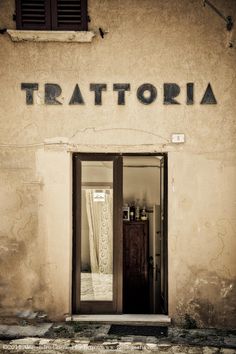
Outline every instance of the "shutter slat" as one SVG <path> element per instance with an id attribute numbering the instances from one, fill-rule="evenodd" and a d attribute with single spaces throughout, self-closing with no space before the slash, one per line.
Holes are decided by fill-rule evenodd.
<path id="1" fill-rule="evenodd" d="M 81 4 L 82 0 L 57 0 L 57 29 L 73 28 L 74 29 L 81 29 L 82 25 L 82 17 Z"/>
<path id="2" fill-rule="evenodd" d="M 20 28 L 23 29 L 40 29 L 44 30 L 49 29 L 51 28 L 50 13 L 49 14 L 50 6 L 50 0 L 19 0 L 17 3 L 17 9 L 18 17 L 21 16 L 20 17 Z M 18 25 L 19 23 L 19 18 L 18 18 L 17 23 Z"/>
<path id="3" fill-rule="evenodd" d="M 42 9 L 33 9 L 35 10 L 29 9 L 25 9 L 24 14 L 27 14 L 25 13 L 29 14 L 40 13 L 44 14 L 44 10 Z"/>
<path id="4" fill-rule="evenodd" d="M 41 13 L 35 14 L 36 13 L 32 14 L 28 13 L 30 14 L 24 14 L 24 16 L 22 18 L 23 22 L 25 18 L 33 18 L 31 19 L 41 17 L 45 19 L 45 15 L 43 14 L 39 14 Z"/>
<path id="5" fill-rule="evenodd" d="M 24 11 L 26 9 L 32 9 L 32 11 L 37 9 L 41 9 L 44 10 L 45 8 L 45 4 L 43 3 L 38 4 L 22 3 L 22 10 Z"/>
<path id="6" fill-rule="evenodd" d="M 76 10 L 75 7 L 58 7 L 58 10 L 59 12 L 64 11 L 70 11 L 77 12 L 81 12 L 80 8 L 79 6 Z"/>
<path id="7" fill-rule="evenodd" d="M 76 18 L 80 20 L 81 18 L 81 16 L 80 15 L 70 14 L 60 14 L 58 17 L 59 20 L 65 18 L 69 18 L 67 19 L 72 18 Z"/>
<path id="8" fill-rule="evenodd" d="M 34 25 L 35 23 L 40 24 L 45 24 L 45 21 L 43 21 L 35 19 L 31 20 L 33 19 L 27 20 L 26 18 L 24 21 L 25 24 L 30 24 Z"/>
<path id="9" fill-rule="evenodd" d="M 57 7 L 58 9 L 62 8 L 71 9 L 75 9 L 75 11 L 76 11 L 81 8 L 80 4 L 78 4 L 78 2 L 74 4 L 62 4 L 58 3 Z"/>

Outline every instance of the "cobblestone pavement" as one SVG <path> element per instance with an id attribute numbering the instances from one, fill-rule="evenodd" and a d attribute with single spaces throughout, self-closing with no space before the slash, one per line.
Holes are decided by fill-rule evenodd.
<path id="1" fill-rule="evenodd" d="M 169 327 L 168 333 L 163 331 L 164 335 L 149 336 L 131 335 L 119 335 L 109 334 L 110 325 L 88 324 L 76 323 L 47 324 L 43 325 L 47 329 L 42 337 L 42 324 L 30 326 L 26 323 L 23 325 L 14 328 L 14 334 L 11 326 L 2 333 L 0 344 L 0 353 L 42 353 L 46 354 L 65 353 L 103 353 L 107 354 L 114 353 L 138 353 L 142 352 L 151 353 L 170 354 L 180 353 L 199 354 L 236 354 L 236 331 L 231 331 L 211 329 L 194 329 L 190 330 L 173 327 Z M 26 332 L 34 333 L 34 336 L 25 336 Z M 37 336 L 37 329 L 39 334 Z"/>
<path id="2" fill-rule="evenodd" d="M 90 345 L 81 341 L 73 341 L 64 339 L 56 340 L 48 340 L 46 343 L 45 339 L 35 338 L 25 338 L 24 341 L 18 342 L 13 341 L 9 344 L 3 343 L 0 344 L 0 353 L 8 354 L 11 353 L 42 353 L 46 354 L 65 353 L 87 353 L 91 354 L 102 353 L 108 354 L 115 353 L 148 353 L 171 354 L 179 353 L 196 354 L 236 354 L 236 349 L 221 348 L 202 346 L 204 347 L 183 345 L 174 345 L 170 343 L 155 344 L 151 343 L 146 344 L 138 342 L 129 343 L 129 342 L 120 343 L 114 342 L 105 342 L 101 344 L 96 344 Z"/>

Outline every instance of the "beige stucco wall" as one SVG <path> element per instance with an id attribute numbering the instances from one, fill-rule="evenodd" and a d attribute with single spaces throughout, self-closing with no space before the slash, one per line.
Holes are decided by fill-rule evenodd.
<path id="1" fill-rule="evenodd" d="M 70 313 L 71 271 L 71 237 L 72 233 L 71 208 L 71 155 L 73 151 L 110 152 L 115 151 L 168 152 L 169 174 L 169 314 L 178 323 L 187 312 L 203 326 L 235 326 L 235 288 L 236 266 L 234 258 L 236 229 L 236 118 L 236 76 L 235 65 L 236 55 L 235 28 L 230 35 L 226 32 L 224 22 L 200 1 L 158 1 L 154 0 L 138 1 L 93 0 L 89 2 L 90 28 L 97 34 L 91 43 L 13 43 L 7 34 L 0 36 L 0 202 L 0 274 L 0 302 L 2 314 L 14 314 L 25 309 L 46 311 L 52 318 L 62 318 L 65 313 Z M 58 83 L 63 89 L 61 100 L 63 106 L 47 106 L 43 104 L 43 88 L 45 83 Z M 154 84 L 158 90 L 158 100 L 149 106 L 143 105 L 136 98 L 136 88 L 146 81 Z M 163 82 L 175 82 L 181 86 L 180 105 L 163 106 Z M 11 18 L 14 11 L 14 1 L 3 0 L 0 5 L 0 27 L 15 28 Z M 20 90 L 20 82 L 38 82 L 40 86 L 35 96 L 35 104 L 30 106 L 25 105 L 25 92 Z M 103 106 L 94 106 L 94 95 L 88 89 L 91 82 L 107 83 L 109 89 L 103 95 Z M 117 93 L 112 91 L 112 83 L 131 83 L 131 91 L 126 93 L 126 106 L 117 106 Z M 219 104 L 203 106 L 199 104 L 208 83 L 210 81 Z M 76 82 L 79 83 L 85 102 L 84 106 L 68 106 Z M 215 4 L 227 15 L 236 16 L 236 1 L 214 0 Z M 187 82 L 195 82 L 195 104 L 187 107 L 185 86 Z M 180 146 L 170 144 L 170 134 L 180 132 L 186 134 L 186 143 Z M 98 34 L 99 26 L 110 32 L 102 39 Z M 234 44 L 233 48 L 227 47 L 230 39 Z"/>

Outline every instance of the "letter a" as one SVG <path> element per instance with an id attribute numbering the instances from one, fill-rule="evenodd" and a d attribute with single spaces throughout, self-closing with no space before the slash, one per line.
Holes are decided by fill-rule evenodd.
<path id="1" fill-rule="evenodd" d="M 76 85 L 71 98 L 69 104 L 70 105 L 75 105 L 84 104 L 84 101 L 79 87 L 77 83 Z"/>
<path id="2" fill-rule="evenodd" d="M 216 98 L 215 97 L 211 86 L 210 83 L 209 83 L 202 99 L 200 103 L 201 104 L 217 104 Z"/>

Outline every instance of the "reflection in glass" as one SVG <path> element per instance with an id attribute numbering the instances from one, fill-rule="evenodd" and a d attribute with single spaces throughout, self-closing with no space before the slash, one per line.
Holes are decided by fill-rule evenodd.
<path id="1" fill-rule="evenodd" d="M 82 207 L 81 250 L 81 301 L 112 301 L 113 296 L 112 292 L 113 282 L 113 189 L 112 185 L 113 175 L 113 162 L 109 161 L 104 162 L 98 161 L 87 161 L 82 163 Z"/>

